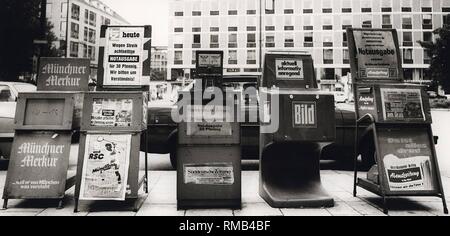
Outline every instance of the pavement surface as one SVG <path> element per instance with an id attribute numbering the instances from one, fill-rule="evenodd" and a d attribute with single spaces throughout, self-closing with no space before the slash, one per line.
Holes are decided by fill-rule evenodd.
<path id="1" fill-rule="evenodd" d="M 98 202 L 81 202 L 79 213 L 73 213 L 74 205 L 74 187 L 68 191 L 64 200 L 65 207 L 60 210 L 56 209 L 57 201 L 47 201 L 10 200 L 6 210 L 0 210 L 0 216 L 385 216 L 381 211 L 382 203 L 381 198 L 358 187 L 358 197 L 353 197 L 352 193 L 353 187 L 353 173 L 349 165 L 337 162 L 323 161 L 321 165 L 321 174 L 324 187 L 335 200 L 335 207 L 319 209 L 285 209 L 271 208 L 258 194 L 259 178 L 257 161 L 243 161 L 242 184 L 242 210 L 220 209 L 194 210 L 177 211 L 176 188 L 176 172 L 171 169 L 168 155 L 150 155 L 149 190 L 150 192 L 144 203 L 138 212 L 133 212 L 119 202 L 104 204 L 98 204 Z M 442 200 L 438 198 L 422 197 L 391 198 L 388 202 L 390 209 L 389 216 L 443 216 Z M 450 119 L 450 112 L 445 110 L 433 111 L 433 130 L 440 138 L 437 147 L 437 153 L 442 175 L 444 190 L 447 194 L 447 202 L 450 202 L 450 159 L 448 155 L 450 150 L 450 126 L 446 125 Z M 70 169 L 75 171 L 78 151 L 78 145 L 72 145 Z M 0 171 L 0 190 L 3 189 L 6 177 L 6 171 Z M 360 173 L 361 177 L 366 174 Z"/>

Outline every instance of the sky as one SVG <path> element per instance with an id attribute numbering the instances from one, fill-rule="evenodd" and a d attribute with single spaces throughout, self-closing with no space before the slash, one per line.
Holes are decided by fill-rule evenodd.
<path id="1" fill-rule="evenodd" d="M 100 0 L 103 2 L 133 25 L 152 25 L 153 30 L 152 35 L 152 46 L 168 46 L 168 6 L 169 0 Z"/>

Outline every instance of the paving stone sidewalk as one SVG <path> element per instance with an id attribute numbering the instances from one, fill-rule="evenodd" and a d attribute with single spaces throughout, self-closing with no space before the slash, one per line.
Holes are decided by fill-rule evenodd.
<path id="1" fill-rule="evenodd" d="M 381 199 L 375 195 L 359 188 L 358 197 L 354 199 L 352 192 L 353 173 L 349 171 L 324 170 L 321 174 L 324 186 L 336 202 L 334 208 L 318 209 L 283 209 L 271 208 L 258 194 L 258 171 L 243 171 L 242 176 L 242 194 L 243 206 L 241 210 L 216 209 L 200 210 L 186 210 L 178 211 L 176 205 L 176 171 L 150 171 L 149 195 L 138 213 L 120 208 L 120 204 L 100 207 L 93 204 L 85 203 L 81 204 L 79 213 L 73 213 L 74 203 L 73 199 L 74 187 L 69 190 L 65 199 L 65 208 L 60 210 L 56 209 L 56 203 L 51 201 L 40 201 L 10 200 L 8 210 L 0 210 L 0 216 L 385 216 L 381 210 Z M 439 198 L 421 198 L 409 197 L 392 199 L 389 203 L 391 209 L 389 215 L 394 216 L 443 216 L 442 203 Z M 443 176 L 444 189 L 450 194 L 450 180 L 449 176 Z M 7 172 L 3 170 L 0 174 L 0 189 L 2 192 Z M 450 202 L 448 196 L 446 201 Z"/>

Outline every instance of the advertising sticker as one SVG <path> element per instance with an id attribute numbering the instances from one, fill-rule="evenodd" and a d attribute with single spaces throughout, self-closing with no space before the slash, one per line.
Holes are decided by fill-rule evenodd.
<path id="1" fill-rule="evenodd" d="M 105 99 L 101 98 L 99 99 L 94 99 L 92 112 L 91 119 L 91 126 L 102 127 L 128 127 L 132 125 L 133 99 Z"/>
<path id="2" fill-rule="evenodd" d="M 294 59 L 276 59 L 275 65 L 276 67 L 276 77 L 277 79 L 286 80 L 303 80 L 304 78 L 303 62 L 302 60 Z"/>
<path id="3" fill-rule="evenodd" d="M 16 134 L 11 153 L 11 159 L 9 167 L 6 185 L 5 192 L 10 198 L 18 197 L 23 198 L 60 198 L 64 196 L 67 173 L 69 161 L 71 138 L 70 134 L 63 135 L 61 134 L 55 136 L 54 132 L 47 132 L 45 133 L 38 133 Z"/>
<path id="4" fill-rule="evenodd" d="M 357 64 L 358 64 L 358 77 L 362 79 L 398 79 L 400 73 L 398 69 L 399 65 L 397 51 L 392 31 L 378 31 L 370 30 L 364 31 L 356 30 L 353 32 L 355 40 Z"/>
<path id="5" fill-rule="evenodd" d="M 383 88 L 381 91 L 382 100 L 383 114 L 385 120 L 425 120 L 425 117 L 422 100 L 421 91 L 420 89 L 392 89 Z"/>
<path id="6" fill-rule="evenodd" d="M 85 148 L 80 194 L 80 200 L 115 200 L 120 201 L 125 200 L 128 176 L 131 140 L 131 135 L 102 135 L 87 135 L 86 140 L 86 150 Z"/>
<path id="7" fill-rule="evenodd" d="M 388 180 L 388 184 L 391 191 L 432 191 L 435 189 L 434 176 L 434 171 L 432 167 L 432 161 L 431 144 L 427 133 L 419 129 L 399 130 L 385 130 L 379 132 L 380 140 L 379 138 L 381 154 L 386 175 Z"/>
<path id="8" fill-rule="evenodd" d="M 200 164 L 202 165 L 188 164 L 184 165 L 184 184 L 207 185 L 234 185 L 234 174 L 233 167 L 232 163 L 215 163 L 213 164 Z"/>
<path id="9" fill-rule="evenodd" d="M 104 85 L 109 86 L 137 86 L 148 85 L 150 79 L 143 75 L 143 62 L 148 59 L 148 55 L 144 54 L 144 45 L 146 40 L 144 37 L 145 29 L 142 27 L 108 27 L 106 33 L 106 42 L 104 60 L 105 75 L 104 78 Z"/>

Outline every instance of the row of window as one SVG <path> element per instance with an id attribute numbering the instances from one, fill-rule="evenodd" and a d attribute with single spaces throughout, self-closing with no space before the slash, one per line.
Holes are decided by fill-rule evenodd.
<path id="1" fill-rule="evenodd" d="M 80 56 L 79 54 L 80 44 L 82 48 L 82 53 L 81 57 L 84 58 L 89 58 L 92 60 L 96 60 L 96 57 L 95 46 L 90 46 L 85 44 L 74 42 L 70 42 L 70 57 L 79 58 Z"/>
<path id="2" fill-rule="evenodd" d="M 88 42 L 94 44 L 96 43 L 96 30 L 88 27 L 84 27 L 84 36 L 83 38 L 84 42 Z M 80 29 L 79 24 L 72 22 L 71 25 L 71 32 L 70 34 L 71 38 L 75 39 L 79 39 L 80 31 Z"/>
<path id="3" fill-rule="evenodd" d="M 335 49 L 323 49 L 323 64 L 335 64 L 334 57 L 334 53 Z M 414 62 L 413 57 L 413 53 L 414 49 L 409 48 L 405 48 L 403 51 L 403 64 L 413 64 Z M 240 64 L 238 61 L 238 50 L 228 50 L 228 65 L 236 65 Z M 247 56 L 246 65 L 256 65 L 257 61 L 257 55 L 256 50 L 247 50 Z M 183 51 L 176 50 L 178 51 L 174 51 L 174 65 L 183 65 Z M 350 62 L 349 53 L 348 49 L 342 49 L 343 60 L 342 61 L 343 64 L 349 64 Z M 424 59 L 423 64 L 430 64 L 430 59 L 426 50 L 423 50 L 424 54 Z M 192 59 L 191 64 L 195 65 L 196 52 L 192 50 Z"/>
<path id="4" fill-rule="evenodd" d="M 364 7 L 360 9 L 362 13 L 369 13 L 373 12 L 372 8 L 368 7 Z M 353 8 L 342 8 L 339 13 L 353 13 Z M 282 13 L 287 15 L 296 13 L 294 9 L 284 9 Z M 209 16 L 219 16 L 221 11 L 215 10 L 209 12 Z M 238 10 L 228 10 L 227 15 L 231 16 L 238 15 Z M 380 12 L 393 12 L 392 7 L 382 7 Z M 314 9 L 310 9 L 305 9 L 300 13 L 307 14 L 314 14 Z M 179 17 L 184 17 L 184 11 L 178 11 L 174 12 L 174 16 Z M 402 7 L 400 12 L 412 12 L 412 7 Z M 432 7 L 422 7 L 421 12 L 433 12 Z M 323 8 L 321 13 L 333 13 L 333 8 Z M 192 11 L 191 16 L 202 16 L 202 11 Z M 247 10 L 246 13 L 248 15 L 256 15 L 258 10 Z M 265 10 L 265 14 L 275 14 L 275 10 Z M 443 7 L 442 12 L 450 12 L 450 7 Z"/>
<path id="5" fill-rule="evenodd" d="M 429 30 L 433 29 L 433 18 L 432 14 L 423 14 L 421 18 L 421 23 L 422 29 Z M 413 29 L 413 19 L 412 15 L 402 15 L 402 24 L 401 29 Z M 392 28 L 392 15 L 386 14 L 381 16 L 382 28 Z M 333 30 L 333 24 L 331 18 L 324 18 L 323 21 L 322 30 Z M 372 17 L 370 16 L 362 19 L 362 28 L 372 28 Z M 294 31 L 295 29 L 292 19 L 287 19 L 285 23 L 284 30 L 287 31 Z M 307 20 L 305 18 L 305 24 L 302 29 L 306 31 L 310 31 L 315 30 L 312 24 L 311 19 Z M 352 19 L 343 19 L 342 25 L 342 29 L 344 29 L 352 26 Z M 265 25 L 265 31 L 276 31 L 276 26 L 272 25 Z M 444 15 L 443 18 L 444 25 L 450 24 L 450 19 L 448 15 Z M 229 32 L 233 32 L 238 31 L 238 26 L 231 26 L 227 28 Z M 175 27 L 174 30 L 175 33 L 180 33 L 184 32 L 184 27 Z M 247 26 L 246 31 L 257 31 L 257 26 Z M 202 27 L 193 27 L 191 32 L 202 32 Z M 220 32 L 220 27 L 210 27 L 210 32 Z"/>

